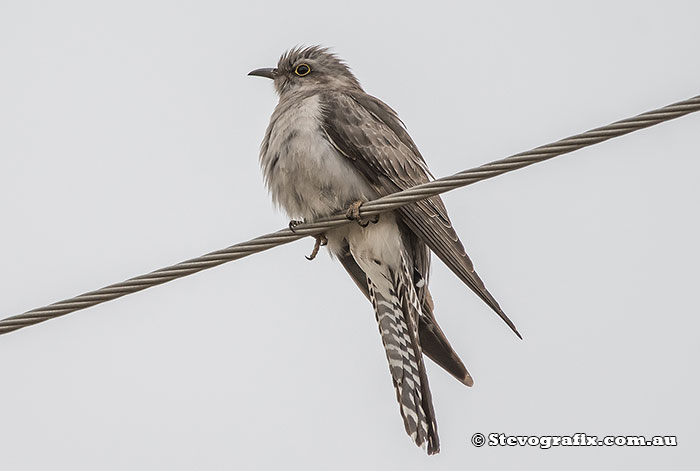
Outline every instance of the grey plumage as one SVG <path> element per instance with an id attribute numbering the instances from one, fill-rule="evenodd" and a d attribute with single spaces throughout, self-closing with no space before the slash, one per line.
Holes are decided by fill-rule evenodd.
<path id="1" fill-rule="evenodd" d="M 315 47 L 291 49 L 281 57 L 276 69 L 259 69 L 250 73 L 273 79 L 280 100 L 272 116 L 261 147 L 260 161 L 265 181 L 274 201 L 294 219 L 311 220 L 343 211 L 357 200 L 371 200 L 433 179 L 423 158 L 394 110 L 378 99 L 367 94 L 345 64 L 325 48 Z M 365 227 L 353 223 L 326 233 L 330 252 L 340 260 L 357 285 L 373 304 L 406 430 L 418 446 L 426 446 L 429 455 L 440 450 L 431 396 L 422 356 L 423 352 L 463 383 L 469 386 L 474 382 L 437 323 L 428 286 L 430 251 L 434 252 L 455 274 L 490 306 L 517 334 L 517 330 L 485 287 L 475 270 L 451 224 L 442 200 L 436 196 L 381 216 L 379 222 Z"/>

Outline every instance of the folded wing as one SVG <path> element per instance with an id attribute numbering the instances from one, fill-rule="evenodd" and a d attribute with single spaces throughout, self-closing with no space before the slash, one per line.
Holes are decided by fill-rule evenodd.
<path id="1" fill-rule="evenodd" d="M 386 195 L 430 181 L 432 177 L 423 158 L 394 111 L 378 99 L 364 93 L 329 91 L 322 95 L 323 113 L 323 129 L 330 143 L 342 154 L 349 159 L 380 195 Z M 486 288 L 475 269 L 452 225 L 440 196 L 435 196 L 397 209 L 403 223 L 423 242 L 468 286 L 501 317 L 520 338 L 519 332 Z"/>

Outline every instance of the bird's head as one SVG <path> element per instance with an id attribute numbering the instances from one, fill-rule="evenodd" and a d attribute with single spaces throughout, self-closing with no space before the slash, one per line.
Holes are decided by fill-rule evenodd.
<path id="1" fill-rule="evenodd" d="M 326 88 L 350 88 L 361 89 L 360 84 L 345 63 L 327 49 L 319 46 L 304 47 L 297 47 L 285 52 L 280 58 L 276 68 L 262 68 L 251 71 L 248 75 L 265 77 L 273 80 L 277 93 L 281 95 L 298 91 L 314 90 Z"/>

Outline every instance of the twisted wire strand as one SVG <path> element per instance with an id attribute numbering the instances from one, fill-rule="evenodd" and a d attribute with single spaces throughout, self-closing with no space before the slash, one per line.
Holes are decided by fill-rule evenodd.
<path id="1" fill-rule="evenodd" d="M 556 157 L 595 144 L 695 112 L 700 111 L 700 95 L 692 98 L 604 126 L 486 164 L 401 191 L 363 204 L 361 208 L 362 217 L 373 216 L 417 201 Z M 55 318 L 180 278 L 284 244 L 298 240 L 350 222 L 343 213 L 311 223 L 299 224 L 293 231 L 287 228 L 195 258 L 61 301 L 17 315 L 0 320 L 0 335 Z"/>

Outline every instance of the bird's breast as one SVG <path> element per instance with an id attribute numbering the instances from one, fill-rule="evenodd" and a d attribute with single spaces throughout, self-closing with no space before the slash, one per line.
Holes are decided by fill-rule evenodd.
<path id="1" fill-rule="evenodd" d="M 345 210 L 353 201 L 373 199 L 377 196 L 365 179 L 354 167 L 348 158 L 339 153 L 329 142 L 322 127 L 323 116 L 319 96 L 311 96 L 291 102 L 280 103 L 272 118 L 263 147 L 260 161 L 266 184 L 275 203 L 284 209 L 290 218 L 312 220 Z"/>

